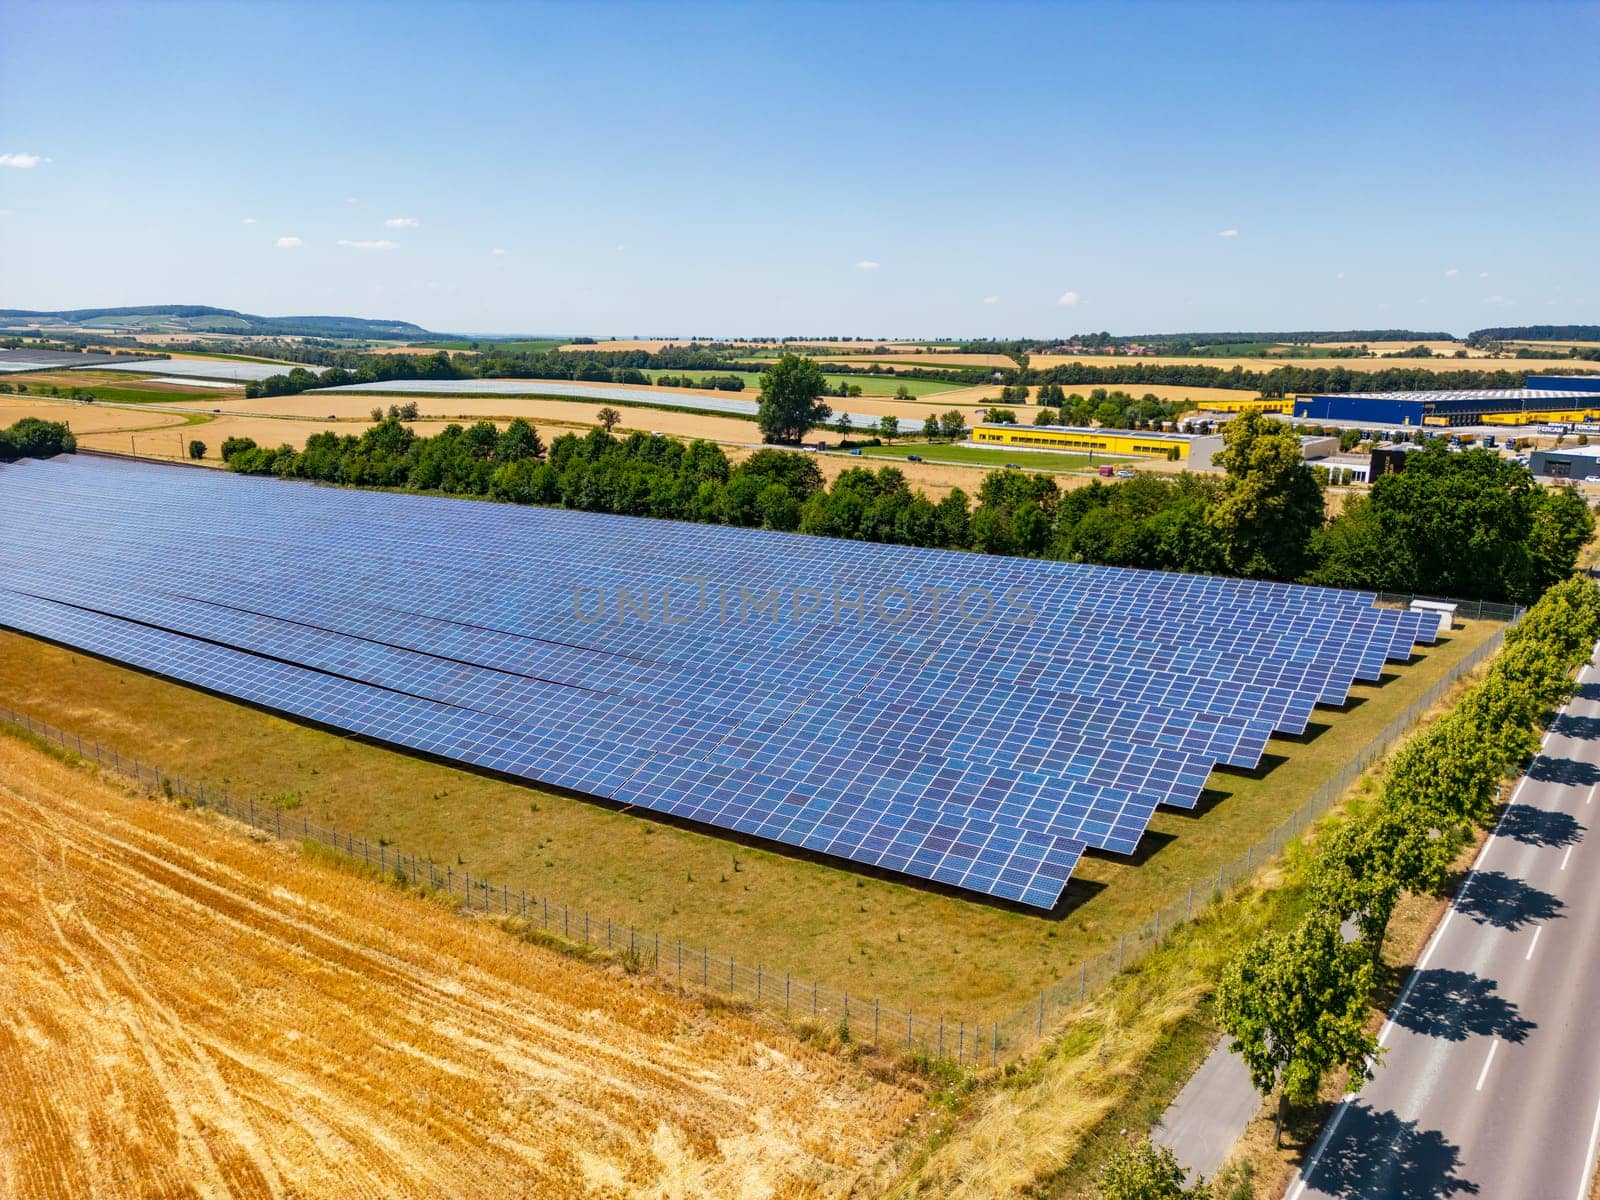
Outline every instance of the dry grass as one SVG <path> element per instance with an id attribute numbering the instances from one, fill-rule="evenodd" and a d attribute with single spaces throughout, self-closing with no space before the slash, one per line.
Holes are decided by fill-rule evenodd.
<path id="1" fill-rule="evenodd" d="M 19 1199 L 98 1196 L 539 1197 L 813 1197 L 845 1194 L 918 1110 L 920 1096 L 774 1031 L 453 916 L 438 905 L 245 837 L 215 821 L 123 793 L 13 738 L 0 738 L 0 936 L 8 964 L 0 976 L 0 1193 Z"/>
<path id="2" fill-rule="evenodd" d="M 358 742 L 18 635 L 0 632 L 0 693 L 14 707 L 134 757 L 263 804 L 293 805 L 312 821 L 395 841 L 410 852 L 466 867 L 472 874 L 698 946 L 889 1004 L 979 1021 L 1005 1018 L 1046 985 L 1076 972 L 1080 960 L 1115 946 L 1118 935 L 1145 922 L 1156 907 L 1182 902 L 1191 883 L 1204 890 L 1218 868 L 1283 818 L 1421 691 L 1492 631 L 1490 623 L 1475 623 L 1390 672 L 1384 684 L 1358 686 L 1350 712 L 1319 714 L 1306 740 L 1274 739 L 1263 771 L 1215 771 L 1200 811 L 1157 813 L 1139 861 L 1096 855 L 1082 861 L 1060 909 L 1051 915 L 1012 910 L 683 828 Z"/>

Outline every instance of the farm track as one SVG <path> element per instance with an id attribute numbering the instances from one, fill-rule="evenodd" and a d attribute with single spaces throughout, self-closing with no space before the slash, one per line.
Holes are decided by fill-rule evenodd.
<path id="1" fill-rule="evenodd" d="M 530 946 L 389 888 L 251 841 L 207 818 L 122 793 L 9 738 L 0 745 L 0 961 L 0 1172 L 0 1195 L 21 1198 L 97 1196 L 825 1196 L 845 1193 L 917 1109 L 921 1098 L 739 1017 L 720 1014 L 603 969 Z"/>

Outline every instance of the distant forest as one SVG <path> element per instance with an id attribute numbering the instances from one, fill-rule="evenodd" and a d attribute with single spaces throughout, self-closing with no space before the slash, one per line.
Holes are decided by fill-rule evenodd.
<path id="1" fill-rule="evenodd" d="M 1486 342 L 1521 341 L 1600 341 L 1600 325 L 1533 325 L 1520 327 L 1493 327 L 1476 330 L 1469 334 L 1466 340 L 1468 344 L 1477 345 Z"/>

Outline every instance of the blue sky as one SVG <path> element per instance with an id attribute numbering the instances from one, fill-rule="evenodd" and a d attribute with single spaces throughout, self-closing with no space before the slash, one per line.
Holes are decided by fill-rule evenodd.
<path id="1" fill-rule="evenodd" d="M 1600 320 L 1600 5 L 702 5 L 340 4 L 82 5 L 11 0 L 0 11 L 0 306 L 35 308 L 186 302 L 271 314 L 324 313 L 403 318 L 448 331 L 662 335 L 1047 336 L 1072 332 L 1387 327 L 1465 331 L 1486 325 Z"/>

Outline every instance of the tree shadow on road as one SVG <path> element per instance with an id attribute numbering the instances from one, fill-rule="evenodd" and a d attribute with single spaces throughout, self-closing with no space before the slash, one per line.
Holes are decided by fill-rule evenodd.
<path id="1" fill-rule="evenodd" d="M 1478 873 L 1458 899 L 1457 908 L 1474 922 L 1514 931 L 1526 925 L 1560 917 L 1565 906 L 1563 901 L 1549 893 L 1498 871 Z"/>
<path id="2" fill-rule="evenodd" d="M 1534 761 L 1527 772 L 1527 777 L 1538 782 L 1551 782 L 1570 786 L 1587 787 L 1600 781 L 1600 767 L 1579 760 L 1541 756 Z"/>
<path id="3" fill-rule="evenodd" d="M 1585 827 L 1568 813 L 1546 810 L 1523 804 L 1513 804 L 1505 810 L 1497 833 L 1528 845 L 1562 848 L 1581 841 Z"/>
<path id="4" fill-rule="evenodd" d="M 1420 1130 L 1416 1122 L 1404 1121 L 1391 1111 L 1378 1111 L 1357 1100 L 1345 1112 L 1336 1137 L 1321 1157 L 1310 1181 L 1317 1190 L 1336 1196 L 1382 1197 L 1386 1200 L 1443 1200 L 1447 1197 L 1478 1194 L 1479 1186 L 1457 1174 L 1461 1165 L 1460 1148 L 1446 1139 L 1439 1130 Z"/>
<path id="5" fill-rule="evenodd" d="M 1426 969 L 1416 972 L 1404 1003 L 1395 1011 L 1394 1020 L 1397 1025 L 1420 1034 L 1450 1041 L 1461 1041 L 1472 1035 L 1494 1036 L 1509 1042 L 1523 1042 L 1537 1024 L 1522 1016 L 1516 1004 L 1497 993 L 1497 982 L 1469 972 L 1447 969 Z"/>
<path id="6" fill-rule="evenodd" d="M 1553 730 L 1559 735 L 1585 740 L 1600 739 L 1600 718 L 1562 713 L 1552 723 Z"/>

